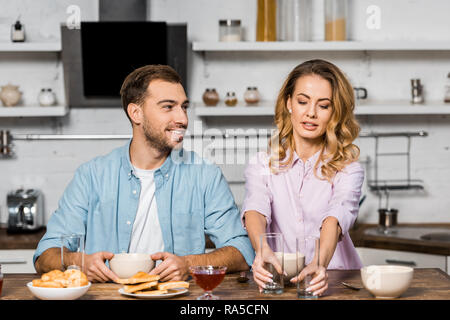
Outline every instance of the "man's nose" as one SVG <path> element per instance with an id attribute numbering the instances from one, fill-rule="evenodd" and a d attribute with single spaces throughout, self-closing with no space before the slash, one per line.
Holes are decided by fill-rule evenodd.
<path id="1" fill-rule="evenodd" d="M 175 111 L 174 117 L 174 122 L 178 124 L 178 125 L 187 126 L 188 122 L 188 119 L 187 114 L 184 108 L 182 107 L 177 107 Z"/>

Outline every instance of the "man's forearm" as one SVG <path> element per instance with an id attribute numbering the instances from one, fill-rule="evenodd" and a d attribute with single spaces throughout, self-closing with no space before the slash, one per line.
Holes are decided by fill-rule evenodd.
<path id="1" fill-rule="evenodd" d="M 38 273 L 45 273 L 56 269 L 59 270 L 63 270 L 61 258 L 61 248 L 53 247 L 55 248 L 50 248 L 44 251 L 35 262 L 35 268 Z M 77 258 L 77 253 L 72 253 L 66 248 L 64 248 L 64 264 L 65 264 L 64 268 L 70 265 L 75 264 L 79 264 L 75 261 Z"/>
<path id="2" fill-rule="evenodd" d="M 243 256 L 240 251 L 236 248 L 232 246 L 227 246 L 225 247 L 219 248 L 209 253 L 204 254 L 192 255 L 188 255 L 184 257 L 188 266 L 202 265 L 225 266 L 227 267 L 227 272 L 233 272 L 250 270 Z"/>

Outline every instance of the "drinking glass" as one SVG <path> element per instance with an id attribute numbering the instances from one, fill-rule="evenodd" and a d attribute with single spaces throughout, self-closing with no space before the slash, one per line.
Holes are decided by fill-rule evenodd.
<path id="1" fill-rule="evenodd" d="M 268 294 L 279 294 L 283 293 L 284 289 L 284 276 L 283 278 L 284 270 L 284 239 L 282 233 L 265 233 L 260 236 L 260 247 L 262 251 L 265 248 L 269 247 L 272 252 L 274 252 L 276 258 L 281 266 L 281 273 L 278 273 L 274 265 L 268 261 L 264 261 L 264 268 L 273 275 L 271 282 L 267 282 L 263 289 L 263 293 Z"/>
<path id="2" fill-rule="evenodd" d="M 84 266 L 85 268 L 84 261 L 85 246 L 84 243 L 84 235 L 78 234 L 71 234 L 69 235 L 63 235 L 60 237 L 61 241 L 61 263 L 63 271 L 70 269 L 77 269 L 85 273 Z M 69 261 L 68 254 L 72 254 Z"/>
<path id="3" fill-rule="evenodd" d="M 310 285 L 311 280 L 313 279 L 317 271 L 319 266 L 320 242 L 319 238 L 311 236 L 312 237 L 298 238 L 296 239 L 297 265 L 297 274 L 300 274 L 304 269 L 307 273 L 305 277 L 302 281 L 297 281 L 297 297 L 301 299 L 315 299 L 319 297 L 313 294 L 313 291 L 305 291 Z"/>
<path id="4" fill-rule="evenodd" d="M 212 294 L 212 290 L 218 286 L 224 279 L 227 267 L 223 266 L 213 266 L 210 265 L 206 266 L 193 266 L 189 268 L 190 271 L 197 285 L 201 287 L 205 292 L 202 296 L 197 297 L 197 300 L 217 300 L 221 299 L 217 296 Z"/>

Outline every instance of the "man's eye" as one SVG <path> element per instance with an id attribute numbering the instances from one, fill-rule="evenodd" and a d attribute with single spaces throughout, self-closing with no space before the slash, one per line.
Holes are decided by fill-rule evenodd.
<path id="1" fill-rule="evenodd" d="M 181 107 L 185 110 L 189 109 L 189 105 L 184 105 Z"/>
<path id="2" fill-rule="evenodd" d="M 174 108 L 173 107 L 172 105 L 164 105 L 163 108 L 170 109 Z"/>

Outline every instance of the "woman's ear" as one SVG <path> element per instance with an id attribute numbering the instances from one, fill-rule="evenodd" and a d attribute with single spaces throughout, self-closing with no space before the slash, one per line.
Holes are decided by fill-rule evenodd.
<path id="1" fill-rule="evenodd" d="M 128 103 L 127 111 L 129 116 L 131 120 L 134 124 L 138 125 L 142 123 L 143 116 L 143 112 L 142 107 L 134 103 L 130 103 L 129 105 Z"/>
<path id="2" fill-rule="evenodd" d="M 291 97 L 289 96 L 287 100 L 286 105 L 287 108 L 289 113 L 292 113 L 292 108 Z"/>

